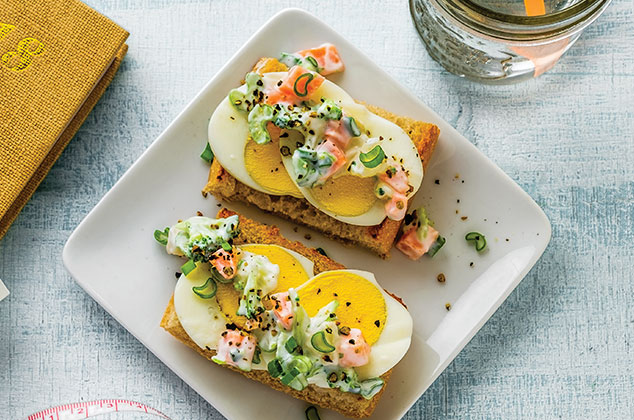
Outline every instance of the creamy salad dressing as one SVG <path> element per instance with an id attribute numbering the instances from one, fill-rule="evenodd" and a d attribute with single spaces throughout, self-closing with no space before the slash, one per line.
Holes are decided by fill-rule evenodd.
<path id="1" fill-rule="evenodd" d="M 209 251 L 213 248 L 213 252 L 217 249 L 220 241 L 227 242 L 231 240 L 238 224 L 238 216 L 235 215 L 224 219 L 216 219 L 200 216 L 195 216 L 180 222 L 170 228 L 166 247 L 166 251 L 170 254 L 186 257 L 192 259 L 193 255 L 192 251 L 194 247 Z"/>

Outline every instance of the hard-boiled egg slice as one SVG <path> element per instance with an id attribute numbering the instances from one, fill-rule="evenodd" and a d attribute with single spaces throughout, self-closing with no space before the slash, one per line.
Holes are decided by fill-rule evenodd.
<path id="1" fill-rule="evenodd" d="M 401 360 L 410 346 L 413 324 L 411 316 L 405 307 L 381 288 L 372 273 L 358 270 L 335 270 L 321 273 L 297 289 L 301 304 L 310 316 L 314 316 L 319 309 L 335 299 L 340 303 L 335 312 L 340 325 L 360 329 L 365 339 L 371 347 L 369 364 L 355 368 L 361 380 L 379 376 L 391 369 Z"/>
<path id="2" fill-rule="evenodd" d="M 223 168 L 239 181 L 253 189 L 272 195 L 289 195 L 301 198 L 302 196 L 284 168 L 279 150 L 279 142 L 275 140 L 266 144 L 258 145 L 250 139 L 246 112 L 240 111 L 233 107 L 227 96 L 217 107 L 210 120 L 208 128 L 208 140 L 215 157 Z M 246 93 L 246 84 L 237 89 Z"/>
<path id="3" fill-rule="evenodd" d="M 182 326 L 191 339 L 201 348 L 216 349 L 220 335 L 225 330 L 227 321 L 222 312 L 215 298 L 203 299 L 193 292 L 192 288 L 203 285 L 211 275 L 209 264 L 205 263 L 199 263 L 196 268 L 187 275 L 181 275 L 174 290 L 174 307 L 179 320 Z"/>
<path id="4" fill-rule="evenodd" d="M 271 293 L 271 294 L 297 287 L 307 281 L 314 273 L 314 263 L 302 255 L 296 252 L 277 245 L 257 244 L 239 245 L 240 250 L 267 257 L 270 262 L 279 266 L 280 271 L 276 288 Z M 239 327 L 243 327 L 247 321 L 245 317 L 236 315 L 241 295 L 235 288 L 232 283 L 223 284 L 219 282 L 216 294 L 216 298 L 219 306 L 224 316 Z"/>
<path id="5" fill-rule="evenodd" d="M 332 217 L 349 224 L 367 226 L 377 225 L 386 218 L 385 203 L 374 195 L 375 177 L 360 179 L 352 175 L 344 175 L 337 178 L 330 178 L 322 187 L 309 188 L 297 187 L 311 204 Z M 410 197 L 418 191 L 423 178 L 423 168 L 417 149 L 409 136 L 397 125 L 371 112 L 364 105 L 358 104 L 345 90 L 326 79 L 312 97 L 317 98 L 323 97 L 331 99 L 343 108 L 346 114 L 362 124 L 368 137 L 377 137 L 385 155 L 404 167 L 408 174 L 409 184 L 414 188 L 406 195 Z M 292 162 L 292 152 L 297 146 L 293 140 L 281 139 L 280 144 L 289 147 L 291 155 L 281 157 L 284 165 L 292 180 L 296 182 L 297 178 Z M 281 79 L 285 73 L 267 73 L 265 77 Z"/>

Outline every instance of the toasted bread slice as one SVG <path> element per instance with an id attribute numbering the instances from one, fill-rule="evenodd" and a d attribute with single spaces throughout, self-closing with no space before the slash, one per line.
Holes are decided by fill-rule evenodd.
<path id="1" fill-rule="evenodd" d="M 387 218 L 379 225 L 371 226 L 356 226 L 339 221 L 322 212 L 304 199 L 290 196 L 274 196 L 253 189 L 241 183 L 225 170 L 215 159 L 211 166 L 207 185 L 203 188 L 203 193 L 210 193 L 220 200 L 239 201 L 254 205 L 261 209 L 278 215 L 285 219 L 313 228 L 336 240 L 348 245 L 359 245 L 369 249 L 384 258 L 388 257 L 402 221 L 394 221 Z M 424 168 L 426 169 L 439 137 L 439 130 L 436 125 L 417 121 L 411 118 L 399 116 L 376 106 L 363 103 L 370 111 L 396 124 L 408 134 L 416 146 Z M 288 70 L 287 66 L 272 58 L 261 58 L 252 70 L 262 73 Z"/>
<path id="2" fill-rule="evenodd" d="M 228 365 L 223 365 L 249 378 L 260 382 L 294 397 L 325 408 L 337 411 L 346 416 L 357 418 L 367 417 L 371 415 L 386 387 L 392 371 L 387 372 L 381 376 L 385 383 L 380 392 L 371 399 L 366 399 L 359 395 L 340 391 L 336 389 L 328 389 L 310 385 L 302 391 L 297 391 L 281 383 L 278 379 L 271 377 L 267 371 L 255 371 L 245 372 Z M 234 240 L 235 244 L 253 243 L 274 244 L 295 251 L 313 261 L 315 274 L 323 271 L 341 269 L 346 267 L 321 254 L 314 249 L 306 247 L 299 242 L 289 240 L 280 235 L 277 227 L 264 225 L 239 215 L 239 236 Z M 165 311 L 160 325 L 173 336 L 205 357 L 210 360 L 217 353 L 213 350 L 202 349 L 192 341 L 180 323 L 174 307 L 172 296 Z M 227 217 L 237 213 L 222 208 L 218 214 L 218 218 Z"/>

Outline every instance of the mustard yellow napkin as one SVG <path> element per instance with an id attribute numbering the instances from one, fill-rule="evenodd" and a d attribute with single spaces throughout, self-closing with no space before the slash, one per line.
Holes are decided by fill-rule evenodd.
<path id="1" fill-rule="evenodd" d="M 114 76 L 127 50 L 125 43 L 128 33 L 110 20 L 77 0 L 0 0 L 3 4 L 0 8 L 0 239 L 90 112 Z"/>

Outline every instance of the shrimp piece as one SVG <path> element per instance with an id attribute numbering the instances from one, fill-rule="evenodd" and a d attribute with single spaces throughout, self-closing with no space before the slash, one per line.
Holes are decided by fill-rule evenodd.
<path id="1" fill-rule="evenodd" d="M 380 180 L 384 182 L 389 185 L 395 191 L 404 194 L 409 190 L 408 177 L 404 170 L 399 166 L 395 168 L 397 172 L 393 172 L 392 168 L 388 168 L 385 172 L 379 175 Z"/>
<path id="2" fill-rule="evenodd" d="M 237 265 L 239 260 L 239 256 L 237 252 L 235 252 L 235 248 L 232 248 L 232 251 L 225 251 L 222 247 L 212 254 L 209 263 L 226 279 L 232 279 L 237 273 Z"/>
<path id="3" fill-rule="evenodd" d="M 274 303 L 272 310 L 275 317 L 282 325 L 286 330 L 290 330 L 293 325 L 294 316 L 293 305 L 290 297 L 288 292 L 282 292 L 269 296 Z"/>
<path id="4" fill-rule="evenodd" d="M 326 152 L 332 155 L 336 159 L 333 163 L 321 177 L 320 179 L 322 182 L 334 174 L 346 164 L 346 158 L 343 152 L 334 142 L 330 140 L 326 140 L 325 142 L 319 145 L 316 149 L 316 151 L 321 152 Z"/>
<path id="5" fill-rule="evenodd" d="M 405 217 L 407 210 L 407 205 L 408 199 L 404 194 L 395 191 L 392 196 L 385 204 L 385 210 L 387 217 L 393 220 L 401 220 Z"/>
<path id="6" fill-rule="evenodd" d="M 395 246 L 409 258 L 415 261 L 428 252 L 431 246 L 435 243 L 439 236 L 439 232 L 431 226 L 427 225 L 427 235 L 421 240 L 418 236 L 417 229 L 415 226 L 405 232 L 397 242 Z"/>
<path id="7" fill-rule="evenodd" d="M 343 355 L 339 360 L 339 365 L 344 368 L 349 367 L 356 367 L 366 365 L 369 361 L 371 347 L 368 345 L 359 329 L 352 328 L 348 335 L 341 335 L 337 348 L 338 352 Z"/>
<path id="8" fill-rule="evenodd" d="M 326 129 L 324 134 L 325 138 L 331 141 L 341 149 L 345 151 L 352 137 L 349 132 L 341 121 L 331 120 L 327 124 Z"/>
<path id="9" fill-rule="evenodd" d="M 214 357 L 213 360 L 219 363 L 225 363 L 239 368 L 242 370 L 250 370 L 256 346 L 256 340 L 249 334 L 235 330 L 225 330 L 221 335 L 217 348 L 217 353 Z"/>
<path id="10" fill-rule="evenodd" d="M 281 85 L 273 87 L 267 94 L 266 102 L 271 105 L 282 103 L 295 105 L 310 99 L 313 94 L 321 85 L 325 79 L 317 73 L 309 71 L 300 66 L 294 66 L 288 72 Z"/>

